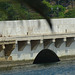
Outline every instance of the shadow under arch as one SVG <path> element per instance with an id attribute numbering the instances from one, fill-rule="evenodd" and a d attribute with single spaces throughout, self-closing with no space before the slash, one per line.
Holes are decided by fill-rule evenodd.
<path id="1" fill-rule="evenodd" d="M 60 61 L 59 57 L 56 55 L 56 53 L 49 49 L 42 49 L 44 50 L 40 51 L 34 60 L 33 64 L 37 64 L 50 63 L 56 62 Z"/>

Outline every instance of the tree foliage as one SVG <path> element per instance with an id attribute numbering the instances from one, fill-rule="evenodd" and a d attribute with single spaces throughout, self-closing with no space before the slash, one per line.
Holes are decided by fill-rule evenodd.
<path id="1" fill-rule="evenodd" d="M 0 11 L 2 15 L 1 17 L 0 15 L 0 20 L 16 20 L 29 19 L 37 19 L 44 18 L 39 14 L 37 13 L 33 10 L 32 10 L 24 4 L 23 6 L 22 4 L 18 2 L 19 3 L 14 3 L 13 1 L 7 0 L 3 0 L 1 1 L 0 2 L 0 10 L 2 11 Z M 41 2 L 46 5 L 45 6 L 49 7 L 47 8 L 43 7 L 44 9 L 42 10 L 48 9 L 48 11 L 45 11 L 46 15 L 49 13 L 50 8 L 50 4 L 44 0 Z M 9 1 L 10 1 L 10 2 L 9 3 Z"/>
<path id="2" fill-rule="evenodd" d="M 69 10 L 69 11 L 65 13 L 65 17 L 70 18 L 75 18 L 75 9 L 71 9 L 73 10 Z"/>
<path id="3" fill-rule="evenodd" d="M 10 0 L 0 0 L 0 20 L 19 20 L 28 19 L 26 20 L 31 19 L 39 19 L 44 18 L 39 14 L 35 12 L 35 11 L 31 9 L 27 6 L 26 5 L 22 5 L 22 4 L 18 2 L 19 3 L 15 3 L 11 0 L 9 1 L 11 2 L 7 2 Z M 75 17 L 75 9 L 71 10 L 69 10 L 69 11 L 65 13 L 65 9 L 66 11 L 65 7 L 62 7 L 64 6 L 62 5 L 66 3 L 70 3 L 72 1 L 70 0 L 65 0 L 67 1 L 63 0 L 47 0 L 42 0 L 42 3 L 46 5 L 48 8 L 43 7 L 45 8 L 43 9 L 48 9 L 48 11 L 45 11 L 46 15 L 50 18 L 52 17 L 53 18 L 60 17 L 58 18 L 68 17 L 72 17 L 70 18 Z M 56 1 L 57 3 L 58 4 L 58 1 L 59 1 L 59 4 L 63 4 L 59 5 L 51 5 L 50 2 L 52 1 Z"/>
<path id="4" fill-rule="evenodd" d="M 26 6 L 23 6 L 19 3 L 15 3 L 9 2 L 11 3 L 8 2 L 0 1 L 0 20 L 18 20 L 29 19 L 33 19 L 38 18 L 36 19 L 40 18 L 44 18 L 42 17 L 37 13 L 35 12 L 32 13 L 33 9 L 31 12 L 30 9 L 30 8 L 25 5 Z"/>
<path id="5" fill-rule="evenodd" d="M 61 5 L 55 5 L 51 7 L 51 12 L 50 12 L 52 16 L 53 17 L 57 17 L 61 18 L 64 17 L 65 7 L 64 7 Z"/>

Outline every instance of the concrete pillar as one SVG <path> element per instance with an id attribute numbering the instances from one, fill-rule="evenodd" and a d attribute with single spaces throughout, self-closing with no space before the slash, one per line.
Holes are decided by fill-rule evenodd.
<path id="1" fill-rule="evenodd" d="M 69 47 L 72 43 L 74 41 L 74 37 L 68 37 L 66 41 L 66 47 Z"/>
<path id="2" fill-rule="evenodd" d="M 30 40 L 29 41 L 28 39 L 27 44 L 30 44 Z"/>
<path id="3" fill-rule="evenodd" d="M 23 51 L 23 50 L 27 44 L 27 41 L 18 41 L 18 51 Z"/>
<path id="4" fill-rule="evenodd" d="M 52 41 L 54 44 L 55 40 L 55 39 L 53 39 Z"/>
<path id="5" fill-rule="evenodd" d="M 4 48 L 5 54 L 5 56 L 10 56 L 11 52 L 14 50 L 15 46 L 15 44 L 8 44 L 6 45 L 5 46 L 5 50 Z"/>
<path id="6" fill-rule="evenodd" d="M 55 40 L 55 47 L 58 48 L 60 47 L 63 42 L 63 38 L 59 38 Z"/>
<path id="7" fill-rule="evenodd" d="M 44 43 L 43 42 L 43 40 L 40 40 L 40 44 Z"/>
<path id="8" fill-rule="evenodd" d="M 50 45 L 52 43 L 52 39 L 44 39 L 44 49 L 47 49 Z"/>
<path id="9" fill-rule="evenodd" d="M 64 38 L 63 41 L 66 42 L 66 38 Z"/>
<path id="10" fill-rule="evenodd" d="M 40 43 L 40 40 L 31 40 L 31 50 L 36 49 Z"/>
<path id="11" fill-rule="evenodd" d="M 5 45 L 0 45 L 0 53 L 4 48 L 5 50 Z"/>

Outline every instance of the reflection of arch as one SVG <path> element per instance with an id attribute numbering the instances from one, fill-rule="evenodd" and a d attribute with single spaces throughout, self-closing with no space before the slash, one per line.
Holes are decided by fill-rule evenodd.
<path id="1" fill-rule="evenodd" d="M 43 49 L 45 50 L 40 51 L 36 57 L 33 63 L 34 64 L 49 63 L 60 61 L 58 57 L 53 51 L 48 49 Z"/>

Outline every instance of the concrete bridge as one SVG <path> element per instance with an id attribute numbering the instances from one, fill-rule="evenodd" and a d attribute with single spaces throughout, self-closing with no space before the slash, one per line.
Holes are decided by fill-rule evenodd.
<path id="1" fill-rule="evenodd" d="M 39 52 L 43 49 L 50 49 L 54 51 L 60 58 L 60 56 L 71 55 L 75 55 L 75 18 L 63 18 L 65 19 L 61 18 L 63 19 L 52 19 L 53 26 L 54 30 L 54 32 L 51 31 L 47 23 L 44 19 L 38 20 L 26 20 L 10 21 L 0 21 L 0 60 L 6 60 L 4 59 L 11 60 L 30 60 L 34 59 Z"/>

